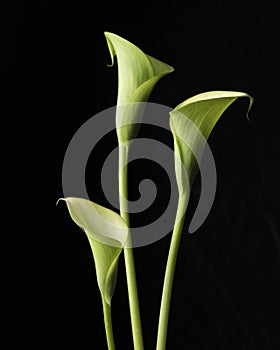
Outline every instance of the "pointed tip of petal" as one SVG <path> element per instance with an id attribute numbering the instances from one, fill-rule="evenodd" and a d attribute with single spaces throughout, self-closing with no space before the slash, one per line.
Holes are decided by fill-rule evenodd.
<path id="1" fill-rule="evenodd" d="M 254 98 L 250 95 L 248 95 L 250 103 L 249 101 L 249 105 L 247 111 L 246 117 L 249 122 L 251 122 L 251 120 L 249 116 L 249 113 L 251 109 L 254 102 Z"/>
<path id="2" fill-rule="evenodd" d="M 112 36 L 115 34 L 108 32 L 105 31 L 104 34 L 106 38 L 107 44 L 109 49 L 111 60 L 111 64 L 107 64 L 108 67 L 112 67 L 114 64 L 114 58 L 115 54 L 116 54 L 113 46 L 110 39 L 110 36 Z"/>
<path id="3" fill-rule="evenodd" d="M 56 201 L 56 205 L 59 205 L 57 204 L 61 201 L 66 201 L 66 199 L 64 198 L 60 198 Z"/>

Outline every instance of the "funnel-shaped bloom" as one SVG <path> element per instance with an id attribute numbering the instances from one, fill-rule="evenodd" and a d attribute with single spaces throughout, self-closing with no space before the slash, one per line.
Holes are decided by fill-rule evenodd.
<path id="1" fill-rule="evenodd" d="M 118 108 L 116 118 L 118 138 L 120 144 L 130 140 L 134 139 L 138 131 L 138 127 L 136 124 L 141 122 L 142 111 L 140 109 L 140 104 L 134 104 L 134 102 L 146 102 L 157 82 L 164 76 L 174 70 L 172 67 L 152 57 L 147 55 L 136 46 L 128 41 L 112 33 L 105 32 L 106 37 L 112 61 L 112 66 L 114 63 L 114 57 L 116 56 L 118 63 L 118 93 L 117 104 Z"/>
<path id="2" fill-rule="evenodd" d="M 170 114 L 170 126 L 174 138 L 175 160 L 175 168 L 179 191 L 180 195 L 187 191 L 190 187 L 186 185 L 186 172 L 188 176 L 190 185 L 193 182 L 198 170 L 198 164 L 204 149 L 205 143 L 217 122 L 227 108 L 238 98 L 245 97 L 249 98 L 250 102 L 248 109 L 249 111 L 253 102 L 253 98 L 247 94 L 242 92 L 228 91 L 212 91 L 196 95 L 186 100 L 177 106 Z"/>
<path id="3" fill-rule="evenodd" d="M 71 217 L 78 226 L 83 229 L 87 236 L 92 250 L 95 263 L 98 285 L 102 295 L 109 305 L 115 288 L 117 274 L 118 260 L 128 235 L 128 228 L 126 222 L 116 213 L 95 203 L 85 199 L 70 197 L 63 199 L 66 203 Z"/>

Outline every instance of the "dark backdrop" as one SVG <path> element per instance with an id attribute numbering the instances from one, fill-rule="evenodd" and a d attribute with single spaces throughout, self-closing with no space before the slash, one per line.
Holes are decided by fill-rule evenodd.
<path id="1" fill-rule="evenodd" d="M 280 348 L 279 320 L 280 306 L 279 172 L 278 107 L 279 92 L 278 10 L 267 2 L 249 1 L 178 1 L 159 3 L 149 1 L 122 3 L 74 1 L 41 1 L 15 3 L 4 13 L 2 65 L 3 147 L 2 173 L 8 177 L 3 183 L 4 197 L 3 243 L 4 275 L 3 289 L 8 292 L 3 304 L 8 312 L 5 321 L 10 344 L 15 343 L 37 349 L 72 346 L 78 349 L 106 349 L 101 305 L 91 253 L 85 235 L 72 223 L 64 204 L 55 205 L 57 199 L 62 196 L 61 171 L 64 154 L 68 144 L 77 129 L 93 115 L 115 104 L 117 91 L 117 67 L 109 69 L 106 65 L 110 60 L 103 31 L 111 31 L 133 42 L 147 53 L 175 66 L 175 72 L 162 80 L 151 95 L 151 101 L 172 106 L 197 93 L 209 90 L 235 90 L 248 92 L 256 99 L 250 114 L 251 122 L 247 121 L 245 115 L 247 104 L 241 101 L 232 106 L 218 124 L 209 141 L 215 158 L 218 176 L 217 194 L 210 215 L 195 235 L 183 235 L 176 273 L 168 339 L 168 349 L 274 350 Z M 135 250 L 135 257 L 146 349 L 154 349 L 161 290 L 170 235 L 155 244 Z M 112 305 L 117 349 L 132 349 L 124 266 L 121 258 L 117 286 Z M 93 199 L 105 205 L 98 181 L 91 186 Z M 194 209 L 200 190 L 199 177 L 194 186 L 190 210 Z M 97 181 L 100 161 L 90 166 L 93 181 Z M 141 169 L 133 168 L 130 174 L 141 174 Z M 112 148 L 116 141 L 112 136 Z"/>

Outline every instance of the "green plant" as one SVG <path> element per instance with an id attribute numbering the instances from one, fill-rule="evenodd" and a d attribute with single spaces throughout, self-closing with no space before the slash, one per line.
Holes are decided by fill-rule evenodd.
<path id="1" fill-rule="evenodd" d="M 112 33 L 105 33 L 113 64 L 116 55 L 118 63 L 118 91 L 117 106 L 126 106 L 116 110 L 116 129 L 119 146 L 119 192 L 120 214 L 112 211 L 86 199 L 70 197 L 63 199 L 66 203 L 70 214 L 74 222 L 85 231 L 93 253 L 97 277 L 97 282 L 100 290 L 103 307 L 108 349 L 115 349 L 111 316 L 111 302 L 116 284 L 118 263 L 121 253 L 124 252 L 131 321 L 134 346 L 135 350 L 140 350 L 144 349 L 140 317 L 136 279 L 130 229 L 129 210 L 127 203 L 127 165 L 131 142 L 136 138 L 141 120 L 142 111 L 140 102 L 146 102 L 152 90 L 160 79 L 173 71 L 172 67 L 143 53 L 139 48 L 126 40 Z M 206 141 L 218 120 L 226 109 L 238 98 L 247 97 L 250 101 L 248 112 L 253 102 L 252 97 L 245 93 L 228 91 L 211 91 L 194 96 L 179 104 L 170 114 L 170 126 L 174 141 L 174 155 L 175 171 L 179 195 L 177 212 L 169 251 L 163 288 L 158 329 L 157 350 L 165 350 L 171 296 L 175 268 L 191 186 L 199 169 L 197 160 L 194 154 L 202 154 L 205 145 L 202 140 Z M 198 135 L 198 129 L 203 138 Z"/>

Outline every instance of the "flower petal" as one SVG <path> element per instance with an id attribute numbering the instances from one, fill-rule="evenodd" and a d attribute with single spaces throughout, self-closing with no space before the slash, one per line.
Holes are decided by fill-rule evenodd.
<path id="1" fill-rule="evenodd" d="M 193 182 L 198 170 L 198 165 L 204 149 L 205 143 L 217 122 L 227 108 L 237 99 L 242 97 L 246 97 L 250 99 L 248 113 L 253 103 L 253 98 L 247 94 L 242 92 L 228 91 L 209 91 L 211 92 L 202 93 L 192 97 L 179 104 L 170 114 L 170 125 L 174 139 L 175 161 L 175 168 L 179 191 L 181 194 L 190 189 L 186 184 L 186 171 L 189 178 L 190 185 Z"/>
<path id="2" fill-rule="evenodd" d="M 107 303 L 110 304 L 115 287 L 117 274 L 118 260 L 128 235 L 128 228 L 126 222 L 116 213 L 95 203 L 85 199 L 72 197 L 63 199 L 66 203 L 71 217 L 76 224 L 84 230 L 88 238 L 93 254 L 96 270 L 98 286 Z"/>
<path id="3" fill-rule="evenodd" d="M 118 61 L 118 91 L 116 120 L 119 143 L 124 143 L 135 138 L 138 132 L 138 127 L 136 124 L 141 122 L 143 109 L 141 104 L 135 104 L 135 102 L 146 102 L 157 82 L 164 76 L 174 70 L 172 67 L 152 57 L 147 55 L 136 46 L 128 41 L 112 33 L 105 32 L 105 34 L 112 60 L 112 66 L 114 63 L 114 56 L 116 56 Z"/>

